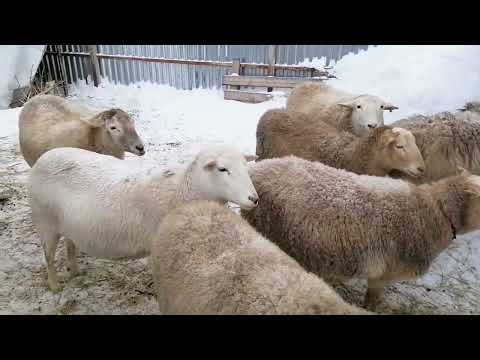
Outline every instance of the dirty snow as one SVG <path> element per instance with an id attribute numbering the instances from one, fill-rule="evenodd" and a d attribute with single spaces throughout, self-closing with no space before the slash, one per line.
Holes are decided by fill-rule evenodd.
<path id="1" fill-rule="evenodd" d="M 0 185 L 11 188 L 14 196 L 0 203 L 0 314 L 158 314 L 147 260 L 112 261 L 96 259 L 80 254 L 79 264 L 83 274 L 65 283 L 64 250 L 62 242 L 57 255 L 57 267 L 64 290 L 59 294 L 53 294 L 47 290 L 43 256 L 37 235 L 31 223 L 25 188 L 29 168 L 18 151 L 16 119 L 19 109 L 0 111 Z M 224 101 L 222 90 L 202 90 L 182 91 L 167 86 L 144 83 L 131 86 L 113 85 L 105 81 L 99 89 L 79 83 L 71 88 L 71 98 L 97 111 L 117 106 L 131 113 L 136 120 L 138 131 L 145 141 L 147 154 L 141 158 L 128 154 L 125 161 L 147 163 L 160 167 L 173 166 L 189 160 L 200 148 L 212 144 L 227 144 L 249 153 L 255 153 L 255 132 L 258 119 L 267 109 L 284 106 L 286 98 L 277 92 L 273 100 L 259 104 L 245 104 L 233 101 Z M 387 290 L 385 303 L 380 310 L 389 313 L 412 313 L 457 314 L 480 313 L 480 232 L 472 232 L 456 239 L 450 248 L 435 261 L 429 273 L 421 279 L 399 283 Z M 402 83 L 411 72 L 416 73 L 419 61 L 432 61 L 431 67 L 422 66 L 424 72 L 438 72 L 445 58 L 425 55 L 423 51 L 407 50 L 417 54 L 408 64 L 402 59 L 398 68 L 391 63 L 399 56 L 397 47 L 391 47 L 395 56 L 384 56 L 391 67 L 396 69 L 395 76 L 380 76 L 375 66 L 364 69 L 366 53 L 359 53 L 357 60 L 345 57 L 345 65 L 337 63 L 344 76 L 341 81 L 350 81 L 353 91 L 357 91 L 363 82 L 366 87 L 366 73 L 370 72 L 372 79 L 389 83 L 372 86 L 382 91 L 395 88 L 395 82 Z M 448 76 L 437 76 L 444 81 L 430 90 L 425 84 L 422 101 L 414 100 L 419 94 L 411 89 L 403 94 L 392 92 L 385 97 L 407 105 L 421 112 L 431 111 L 444 100 L 447 108 L 477 96 L 477 89 L 466 83 L 464 95 L 458 96 L 438 91 L 438 86 L 447 90 L 453 80 Z M 343 285 L 337 284 L 336 288 L 349 301 L 360 305 L 366 284 L 361 281 L 351 281 Z M 456 56 L 450 57 L 452 68 L 457 62 L 470 77 L 474 69 L 463 65 L 470 64 L 475 51 L 466 50 L 456 52 L 442 51 Z M 380 59 L 378 52 L 387 50 L 374 50 L 371 57 Z M 423 74 L 423 79 L 430 79 L 429 74 Z M 459 71 L 456 75 L 466 79 Z"/>

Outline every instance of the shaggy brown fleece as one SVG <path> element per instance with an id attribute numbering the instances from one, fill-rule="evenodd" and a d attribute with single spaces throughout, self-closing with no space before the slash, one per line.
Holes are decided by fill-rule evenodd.
<path id="1" fill-rule="evenodd" d="M 384 176 L 395 169 L 401 172 L 424 167 L 423 160 L 413 137 L 404 144 L 404 149 L 400 150 L 396 148 L 397 142 L 404 141 L 406 137 L 401 135 L 402 139 L 397 139 L 397 134 L 392 131 L 394 127 L 384 126 L 372 130 L 365 137 L 358 137 L 347 132 L 339 131 L 332 126 L 323 122 L 316 117 L 297 112 L 280 109 L 273 109 L 266 112 L 259 121 L 256 134 L 257 138 L 256 154 L 259 160 L 292 155 L 311 161 L 319 161 L 327 165 L 361 174 Z"/>
<path id="2" fill-rule="evenodd" d="M 263 235 L 277 244 L 308 270 L 322 277 L 343 279 L 362 278 L 369 280 L 369 293 L 366 299 L 367 305 L 373 307 L 379 302 L 385 286 L 392 282 L 417 277 L 426 272 L 435 257 L 450 244 L 455 234 L 478 228 L 480 224 L 480 201 L 478 197 L 480 178 L 465 174 L 450 178 L 431 185 L 414 186 L 406 181 L 355 174 L 294 157 L 266 160 L 255 164 L 250 170 L 251 177 L 260 199 L 258 207 L 250 212 L 242 212 L 242 216 Z"/>
<path id="3" fill-rule="evenodd" d="M 476 174 L 480 174 L 480 116 L 478 103 L 469 103 L 465 107 L 466 111 L 454 113 L 444 112 L 429 116 L 417 115 L 396 122 L 390 125 L 406 128 L 413 133 L 426 165 L 425 175 L 415 183 L 422 183 L 434 181 L 457 174 L 461 171 L 458 167 L 466 169 Z M 396 173 L 395 177 L 404 177 Z"/>

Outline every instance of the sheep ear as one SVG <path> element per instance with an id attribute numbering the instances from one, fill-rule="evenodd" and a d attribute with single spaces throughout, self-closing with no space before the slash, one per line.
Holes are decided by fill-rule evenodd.
<path id="1" fill-rule="evenodd" d="M 394 110 L 399 109 L 398 107 L 393 105 L 394 104 L 388 103 L 384 103 L 383 105 L 383 109 L 385 110 L 389 110 L 391 112 Z"/>
<path id="2" fill-rule="evenodd" d="M 98 114 L 91 118 L 85 119 L 83 120 L 88 124 L 93 127 L 100 127 L 104 126 L 105 122 L 113 117 L 118 113 L 115 109 L 109 109 L 111 110 L 104 111 Z"/>
<path id="3" fill-rule="evenodd" d="M 392 143 L 395 143 L 396 139 L 396 135 L 392 135 L 394 136 L 388 138 L 386 141 L 386 145 L 390 146 L 394 144 Z"/>
<path id="4" fill-rule="evenodd" d="M 386 138 L 385 140 L 385 144 L 389 146 L 390 146 L 395 143 L 396 143 L 397 138 L 399 135 L 399 133 L 392 131 L 391 130 L 388 134 L 387 140 Z"/>
<path id="5" fill-rule="evenodd" d="M 100 115 L 105 121 L 112 118 L 119 113 L 117 109 L 110 109 L 101 113 L 100 114 Z"/>
<path id="6" fill-rule="evenodd" d="M 258 156 L 256 155 L 244 155 L 246 161 L 249 162 L 254 161 L 258 159 Z"/>
<path id="7" fill-rule="evenodd" d="M 470 176 L 470 172 L 464 168 L 460 166 L 457 165 L 457 170 L 459 174 L 468 176 L 469 174 Z"/>
<path id="8" fill-rule="evenodd" d="M 81 119 L 85 122 L 91 126 L 96 128 L 101 127 L 105 124 L 105 120 L 101 113 L 100 113 L 91 118 L 85 119 Z"/>
<path id="9" fill-rule="evenodd" d="M 209 160 L 209 162 L 208 160 L 204 166 L 205 169 L 209 169 L 210 170 L 214 168 L 217 164 L 216 160 Z"/>
<path id="10" fill-rule="evenodd" d="M 354 107 L 354 103 L 352 102 L 339 102 L 341 103 L 337 103 L 337 105 L 351 109 L 355 108 Z"/>

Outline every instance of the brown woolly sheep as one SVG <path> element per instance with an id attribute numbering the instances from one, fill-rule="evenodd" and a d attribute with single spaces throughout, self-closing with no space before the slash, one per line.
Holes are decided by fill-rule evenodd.
<path id="1" fill-rule="evenodd" d="M 423 178 L 417 180 L 416 183 L 421 183 L 435 181 L 458 173 L 458 167 L 464 168 L 476 174 L 480 174 L 480 116 L 478 104 L 468 103 L 463 111 L 454 113 L 444 112 L 428 116 L 417 115 L 398 121 L 390 125 L 407 129 L 413 133 L 426 165 L 426 170 Z M 402 177 L 399 173 L 396 177 Z"/>
<path id="2" fill-rule="evenodd" d="M 383 112 L 387 110 L 391 111 L 398 108 L 376 96 L 364 94 L 360 95 L 354 95 L 341 91 L 323 83 L 306 83 L 300 85 L 293 89 L 287 100 L 287 110 L 296 111 L 311 115 L 316 115 L 317 118 L 334 126 L 338 129 L 353 133 L 359 136 L 365 135 L 372 129 L 384 125 Z"/>
<path id="3" fill-rule="evenodd" d="M 52 95 L 38 95 L 27 102 L 21 111 L 19 117 L 19 141 L 21 151 L 27 163 L 32 167 L 41 155 L 51 149 L 62 147 L 70 147 L 79 148 L 123 159 L 125 151 L 141 156 L 145 153 L 144 146 L 135 129 L 134 122 L 127 113 L 119 109 L 112 109 L 95 114 L 80 106 L 72 103 L 61 97 Z"/>
<path id="4" fill-rule="evenodd" d="M 332 126 L 305 114 L 279 109 L 274 109 L 266 112 L 261 118 L 257 126 L 257 141 L 256 154 L 260 160 L 270 158 L 292 155 L 312 161 L 319 161 L 327 165 L 361 174 L 384 176 L 388 174 L 393 170 L 397 170 L 411 177 L 417 177 L 422 175 L 425 165 L 412 133 L 403 129 L 384 126 L 372 130 L 367 136 L 359 137 L 349 133 L 339 131 Z"/>
<path id="5" fill-rule="evenodd" d="M 287 255 L 275 245 L 256 232 L 247 222 L 227 208 L 208 201 L 195 201 L 172 210 L 162 221 L 152 244 L 151 261 L 160 310 L 163 314 L 273 314 L 369 314 L 364 310 L 347 303 L 328 285 L 314 274 L 306 272 L 296 261 Z"/>
<path id="6" fill-rule="evenodd" d="M 431 183 L 418 186 L 402 180 L 354 174 L 316 162 L 311 162 L 294 157 L 286 158 L 265 160 L 254 164 L 249 171 L 255 187 L 260 198 L 258 207 L 250 213 L 242 212 L 242 216 L 264 236 L 271 240 L 300 263 L 305 269 L 325 278 L 344 280 L 351 278 L 368 279 L 368 291 L 365 298 L 366 308 L 373 309 L 382 300 L 385 287 L 394 282 L 418 277 L 425 273 L 438 254 L 449 246 L 456 235 L 480 228 L 480 177 L 466 173 Z"/>

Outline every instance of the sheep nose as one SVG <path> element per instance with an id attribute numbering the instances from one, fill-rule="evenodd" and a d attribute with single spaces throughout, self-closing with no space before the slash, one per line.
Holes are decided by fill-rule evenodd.
<path id="1" fill-rule="evenodd" d="M 421 173 L 423 173 L 425 171 L 423 167 L 418 167 L 417 170 Z"/>
<path id="2" fill-rule="evenodd" d="M 377 126 L 377 124 L 368 124 L 368 127 L 372 129 L 376 128 Z"/>
<path id="3" fill-rule="evenodd" d="M 142 145 L 138 145 L 135 147 L 140 153 L 144 153 L 144 146 Z"/>
<path id="4" fill-rule="evenodd" d="M 259 200 L 257 195 L 250 195 L 248 198 L 249 200 L 253 202 L 254 205 L 257 205 L 258 204 L 258 200 Z"/>

